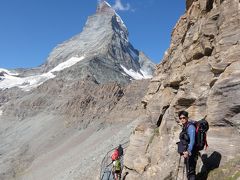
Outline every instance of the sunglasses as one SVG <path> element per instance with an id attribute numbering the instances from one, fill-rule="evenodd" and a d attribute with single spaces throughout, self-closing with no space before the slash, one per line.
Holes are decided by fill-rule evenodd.
<path id="1" fill-rule="evenodd" d="M 182 119 L 186 119 L 186 117 L 179 117 L 180 121 Z"/>

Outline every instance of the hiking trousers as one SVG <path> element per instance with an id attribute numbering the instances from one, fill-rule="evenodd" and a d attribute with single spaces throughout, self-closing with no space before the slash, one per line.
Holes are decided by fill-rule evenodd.
<path id="1" fill-rule="evenodd" d="M 196 178 L 196 166 L 198 157 L 198 153 L 195 149 L 192 153 L 192 155 L 187 158 L 185 158 L 184 162 L 186 166 L 187 174 L 187 176 L 188 180 L 195 180 Z"/>

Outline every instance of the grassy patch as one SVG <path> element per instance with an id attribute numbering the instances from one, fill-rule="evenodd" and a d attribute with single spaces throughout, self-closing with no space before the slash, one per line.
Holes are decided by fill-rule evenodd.
<path id="1" fill-rule="evenodd" d="M 235 157 L 235 158 L 226 163 L 224 166 L 220 167 L 217 169 L 210 172 L 208 176 L 208 180 L 217 180 L 215 179 L 222 180 L 238 180 L 240 177 L 240 157 Z"/>

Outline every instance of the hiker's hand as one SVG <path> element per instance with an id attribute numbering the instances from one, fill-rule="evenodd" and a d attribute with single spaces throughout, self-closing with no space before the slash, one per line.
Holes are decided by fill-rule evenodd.
<path id="1" fill-rule="evenodd" d="M 183 153 L 183 157 L 185 158 L 189 157 L 189 153 L 190 152 L 186 151 L 184 152 Z"/>

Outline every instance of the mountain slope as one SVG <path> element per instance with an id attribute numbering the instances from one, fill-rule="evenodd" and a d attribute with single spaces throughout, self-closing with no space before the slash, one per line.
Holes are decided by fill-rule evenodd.
<path id="1" fill-rule="evenodd" d="M 31 69 L 18 69 L 12 70 L 0 69 L 0 164 L 0 179 L 93 179 L 97 176 L 101 159 L 109 149 L 127 140 L 140 114 L 140 103 L 150 81 L 143 79 L 152 77 L 155 66 L 143 53 L 133 48 L 128 39 L 127 29 L 121 19 L 104 0 L 98 7 L 96 14 L 89 17 L 83 32 L 57 46 L 50 54 L 46 62 L 42 66 Z M 91 169 L 96 169 L 93 173 Z"/>

